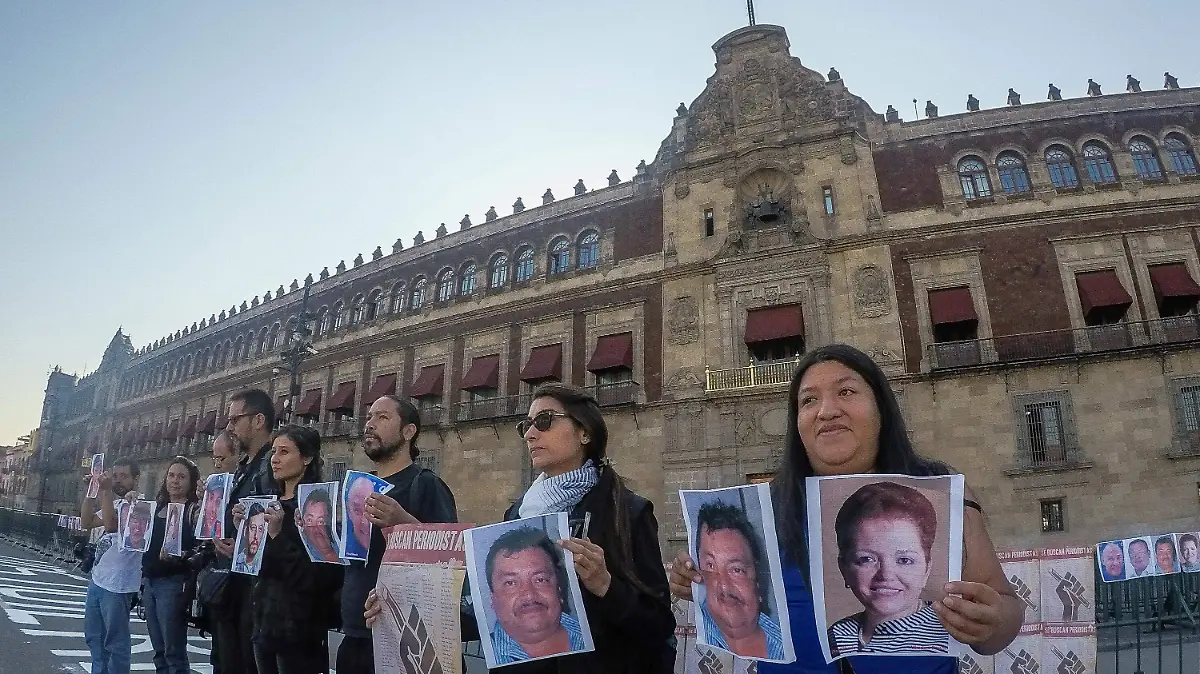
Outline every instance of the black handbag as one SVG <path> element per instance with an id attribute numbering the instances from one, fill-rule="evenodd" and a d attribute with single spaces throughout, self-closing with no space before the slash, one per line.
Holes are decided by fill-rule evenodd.
<path id="1" fill-rule="evenodd" d="M 196 598 L 202 604 L 211 608 L 219 608 L 225 605 L 227 601 L 227 587 L 230 571 L 226 569 L 219 569 L 212 566 L 207 566 L 198 573 L 197 578 Z"/>

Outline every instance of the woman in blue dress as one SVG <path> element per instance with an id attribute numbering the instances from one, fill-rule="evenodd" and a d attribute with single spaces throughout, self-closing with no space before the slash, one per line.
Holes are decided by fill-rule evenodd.
<path id="1" fill-rule="evenodd" d="M 870 473 L 874 472 L 920 476 L 952 474 L 947 465 L 918 456 L 911 446 L 899 406 L 883 372 L 868 356 L 849 346 L 834 343 L 806 354 L 793 377 L 788 396 L 789 423 L 781 466 L 771 486 L 784 565 L 783 576 L 797 661 L 787 665 L 759 662 L 759 674 L 954 674 L 958 662 L 951 656 L 854 656 L 826 665 L 821 649 L 814 607 L 809 582 L 804 480 L 808 477 Z M 1012 642 L 1023 623 L 1024 608 L 1002 571 L 978 505 L 968 487 L 964 511 L 964 556 L 961 581 L 946 584 L 944 597 L 931 604 L 932 613 L 951 636 L 983 655 L 995 654 Z M 691 584 L 704 582 L 693 560 L 684 552 L 675 559 L 670 577 L 671 593 L 682 599 L 692 601 Z M 888 630 L 885 624 L 872 634 L 856 634 L 861 643 L 886 642 Z M 901 621 L 901 632 L 913 627 Z"/>

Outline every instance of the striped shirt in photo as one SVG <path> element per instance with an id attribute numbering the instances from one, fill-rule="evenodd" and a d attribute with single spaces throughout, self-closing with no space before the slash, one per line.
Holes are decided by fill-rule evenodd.
<path id="1" fill-rule="evenodd" d="M 865 614 L 861 613 L 841 619 L 829 628 L 829 643 L 832 656 L 906 653 L 921 654 L 947 654 L 949 650 L 949 636 L 930 603 L 925 603 L 918 611 L 907 616 L 883 622 L 876 627 L 868 642 L 864 644 L 862 632 Z"/>

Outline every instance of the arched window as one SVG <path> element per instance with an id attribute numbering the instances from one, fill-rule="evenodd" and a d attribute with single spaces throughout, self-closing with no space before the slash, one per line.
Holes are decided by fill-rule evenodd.
<path id="1" fill-rule="evenodd" d="M 958 163 L 958 171 L 964 196 L 968 200 L 992 196 L 990 181 L 985 164 L 978 157 L 966 157 Z"/>
<path id="2" fill-rule="evenodd" d="M 1004 152 L 997 158 L 997 168 L 1002 188 L 1007 194 L 1019 194 L 1029 192 L 1030 188 L 1027 169 L 1023 158 L 1015 152 Z"/>
<path id="3" fill-rule="evenodd" d="M 427 281 L 424 277 L 420 277 L 413 285 L 410 295 L 410 299 L 409 306 L 412 311 L 418 311 L 422 309 L 424 304 L 427 286 Z"/>
<path id="4" fill-rule="evenodd" d="M 406 288 L 404 282 L 399 282 L 393 285 L 391 292 L 391 313 L 396 314 L 403 310 L 405 302 Z"/>
<path id="5" fill-rule="evenodd" d="M 281 346 L 289 344 L 294 341 L 294 336 L 296 332 L 296 319 L 294 316 L 288 319 L 284 326 L 281 336 L 282 340 Z"/>
<path id="6" fill-rule="evenodd" d="M 380 312 L 380 306 L 382 299 L 382 289 L 375 289 L 369 294 L 364 310 L 364 320 L 369 321 L 374 320 Z"/>
<path id="7" fill-rule="evenodd" d="M 271 329 L 269 339 L 269 350 L 274 351 L 280 348 L 280 328 L 279 324 L 275 324 Z"/>
<path id="8" fill-rule="evenodd" d="M 445 269 L 438 275 L 437 292 L 437 302 L 446 302 L 454 298 L 455 294 L 455 284 L 454 271 L 451 269 Z"/>
<path id="9" fill-rule="evenodd" d="M 534 271 L 534 256 L 533 249 L 527 247 L 519 251 L 516 258 L 515 281 L 519 283 L 527 281 L 532 278 Z"/>
<path id="10" fill-rule="evenodd" d="M 268 328 L 264 327 L 259 334 L 258 344 L 256 352 L 256 355 L 261 357 L 265 353 L 268 341 Z"/>
<path id="11" fill-rule="evenodd" d="M 330 327 L 330 315 L 328 307 L 323 307 L 318 311 L 317 326 L 317 336 L 324 336 L 328 334 Z"/>
<path id="12" fill-rule="evenodd" d="M 1060 145 L 1055 145 L 1047 149 L 1045 153 L 1045 159 L 1052 183 L 1055 187 L 1061 189 L 1078 187 L 1078 179 L 1072 155 L 1067 149 Z"/>
<path id="13" fill-rule="evenodd" d="M 459 295 L 465 297 L 472 295 L 475 290 L 477 269 L 475 263 L 469 263 L 463 267 L 460 273 Z"/>
<path id="14" fill-rule="evenodd" d="M 334 306 L 332 310 L 332 326 L 334 331 L 340 330 L 344 326 L 345 314 L 343 303 L 339 301 Z"/>
<path id="15" fill-rule="evenodd" d="M 1196 159 L 1188 142 L 1180 134 L 1171 134 L 1166 139 L 1164 145 L 1169 155 L 1170 160 L 1176 173 L 1183 176 L 1195 176 L 1198 172 Z"/>
<path id="16" fill-rule="evenodd" d="M 579 242 L 577 259 L 579 269 L 589 269 L 594 268 L 598 265 L 599 259 L 599 236 L 597 232 L 592 231 L 583 235 Z"/>
<path id="17" fill-rule="evenodd" d="M 349 316 L 349 325 L 356 325 L 363 321 L 363 296 L 360 294 L 352 300 Z"/>
<path id="18" fill-rule="evenodd" d="M 255 341 L 255 336 L 254 332 L 249 332 L 247 335 L 244 350 L 243 361 L 247 361 L 250 359 L 254 349 Z"/>
<path id="19" fill-rule="evenodd" d="M 1106 146 L 1096 141 L 1090 141 L 1083 146 L 1084 165 L 1090 180 L 1097 184 L 1108 184 L 1116 181 L 1116 175 L 1112 163 L 1111 154 Z"/>
<path id="20" fill-rule="evenodd" d="M 508 278 L 508 257 L 503 253 L 497 253 L 492 259 L 490 263 L 489 284 L 489 289 L 493 290 L 502 288 L 507 282 Z"/>
<path id="21" fill-rule="evenodd" d="M 192 365 L 193 360 L 191 355 L 188 355 L 183 363 L 183 367 L 179 370 L 178 375 L 179 373 L 178 379 L 182 380 L 187 377 L 191 373 Z"/>
<path id="22" fill-rule="evenodd" d="M 549 253 L 549 274 L 554 275 L 564 273 L 570 269 L 570 244 L 566 238 L 559 238 L 552 243 Z"/>
<path id="23" fill-rule="evenodd" d="M 1160 162 L 1155 149 L 1151 142 L 1143 137 L 1136 137 L 1130 142 L 1129 150 L 1133 158 L 1135 168 L 1139 176 L 1145 180 L 1161 180 L 1163 176 Z"/>
<path id="24" fill-rule="evenodd" d="M 232 353 L 232 364 L 236 365 L 240 361 L 244 348 L 244 342 L 243 337 L 239 336 L 234 343 L 234 349 Z"/>

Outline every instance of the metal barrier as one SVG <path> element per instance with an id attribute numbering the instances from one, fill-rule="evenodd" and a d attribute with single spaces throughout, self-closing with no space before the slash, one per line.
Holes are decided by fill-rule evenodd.
<path id="1" fill-rule="evenodd" d="M 1096 610 L 1098 661 L 1097 674 L 1195 674 L 1200 671 L 1200 573 L 1182 573 L 1168 576 L 1142 578 L 1113 583 L 1103 583 L 1096 574 Z"/>
<path id="2" fill-rule="evenodd" d="M 74 554 L 76 544 L 87 540 L 88 532 L 70 531 L 57 525 L 59 515 L 34 513 L 8 508 L 0 508 L 0 540 L 34 553 L 47 560 L 52 560 L 75 567 L 79 565 L 79 561 Z"/>

